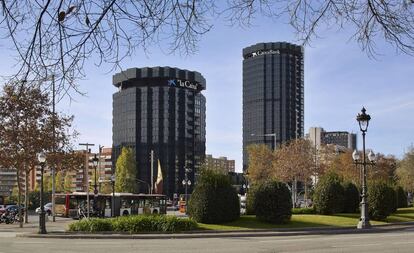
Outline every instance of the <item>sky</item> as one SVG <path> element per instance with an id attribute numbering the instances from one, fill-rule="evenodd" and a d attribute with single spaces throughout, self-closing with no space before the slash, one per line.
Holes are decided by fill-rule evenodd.
<path id="1" fill-rule="evenodd" d="M 394 48 L 386 43 L 379 36 L 376 42 L 381 54 L 374 59 L 368 57 L 355 41 L 349 39 L 353 30 L 347 29 L 339 31 L 322 31 L 319 38 L 314 39 L 311 44 L 305 46 L 305 133 L 311 126 L 319 126 L 328 131 L 346 131 L 358 133 L 358 147 L 362 146 L 362 140 L 355 117 L 364 105 L 372 119 L 367 134 L 367 148 L 386 154 L 393 154 L 401 158 L 404 152 L 414 141 L 413 127 L 414 123 L 414 57 L 398 53 Z M 121 65 L 123 69 L 135 67 L 171 66 L 200 72 L 207 80 L 207 89 L 203 92 L 207 100 L 207 141 L 206 145 L 207 153 L 216 157 L 223 156 L 236 160 L 236 171 L 241 171 L 242 165 L 242 49 L 255 43 L 284 41 L 294 43 L 298 43 L 292 28 L 288 25 L 265 18 L 258 18 L 253 23 L 253 27 L 243 28 L 227 25 L 223 20 L 217 19 L 212 30 L 201 38 L 198 50 L 195 54 L 184 56 L 177 54 L 167 54 L 157 45 L 153 45 L 146 54 L 139 50 L 130 58 L 125 59 Z M 116 73 L 110 70 L 110 65 L 95 66 L 93 57 L 86 66 L 86 78 L 78 83 L 82 92 L 86 92 L 87 96 L 75 95 L 73 101 L 63 100 L 57 105 L 58 111 L 75 115 L 74 126 L 79 133 L 78 143 L 88 142 L 97 145 L 91 150 L 96 151 L 98 144 L 108 147 L 112 145 L 112 94 L 118 90 L 112 85 L 112 75 Z M 0 41 L 0 76 L 11 73 L 14 52 L 9 50 L 5 41 Z"/>

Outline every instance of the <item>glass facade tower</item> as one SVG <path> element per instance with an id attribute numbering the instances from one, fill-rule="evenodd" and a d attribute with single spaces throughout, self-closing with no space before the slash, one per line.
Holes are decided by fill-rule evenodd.
<path id="1" fill-rule="evenodd" d="M 136 153 L 137 178 L 150 184 L 151 180 L 151 169 L 150 152 L 154 151 L 154 164 L 153 179 L 155 182 L 157 175 L 157 160 L 159 160 L 163 172 L 164 186 L 163 184 L 164 193 L 170 197 L 175 193 L 184 193 L 184 187 L 182 181 L 185 177 L 185 166 L 188 170 L 188 178 L 193 183 L 189 188 L 189 192 L 191 192 L 196 172 L 205 155 L 206 129 L 206 100 L 201 91 L 206 88 L 206 82 L 203 76 L 197 72 L 168 67 L 155 67 L 151 68 L 133 68 L 113 75 L 113 85 L 119 89 L 113 96 L 113 160 L 114 166 L 123 146 L 132 147 Z M 140 192 L 148 193 L 148 185 L 140 184 Z"/>
<path id="2" fill-rule="evenodd" d="M 248 145 L 261 143 L 267 145 L 272 149 L 276 148 L 275 146 L 292 139 L 303 137 L 304 133 L 304 52 L 303 47 L 285 42 L 278 42 L 276 43 L 259 43 L 243 49 L 243 169 L 247 169 L 248 161 L 246 149 Z"/>

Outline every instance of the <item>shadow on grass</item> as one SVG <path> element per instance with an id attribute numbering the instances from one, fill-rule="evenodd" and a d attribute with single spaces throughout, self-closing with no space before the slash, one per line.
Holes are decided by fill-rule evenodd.
<path id="1" fill-rule="evenodd" d="M 342 227 L 355 226 L 358 222 L 360 215 L 359 213 L 338 213 L 340 214 L 328 215 L 304 214 L 292 215 L 290 222 L 283 224 L 273 224 L 260 221 L 253 215 L 249 215 L 241 216 L 238 220 L 231 222 L 220 224 L 199 224 L 199 229 L 214 230 L 224 230 L 263 229 L 286 228 L 298 228 L 321 227 Z M 390 216 L 384 221 L 377 221 L 373 220 L 371 224 L 376 225 L 398 222 L 414 221 L 414 208 L 408 208 L 404 209 L 400 209 L 394 214 Z"/>
<path id="2" fill-rule="evenodd" d="M 274 224 L 263 222 L 259 220 L 253 215 L 249 216 L 241 216 L 238 220 L 231 222 L 220 224 L 200 224 L 200 229 L 219 230 L 254 229 L 263 229 L 286 228 L 306 228 L 313 227 L 346 226 L 351 226 L 355 225 L 356 219 L 354 218 L 347 218 L 331 216 L 315 215 L 293 215 L 291 220 L 287 223 L 283 224 Z"/>

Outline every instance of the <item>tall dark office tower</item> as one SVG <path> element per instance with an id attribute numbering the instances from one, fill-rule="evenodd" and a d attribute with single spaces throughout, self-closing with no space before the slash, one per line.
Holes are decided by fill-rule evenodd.
<path id="1" fill-rule="evenodd" d="M 172 197 L 174 193 L 184 193 L 184 187 L 182 182 L 185 177 L 185 166 L 190 169 L 188 173 L 188 178 L 192 183 L 188 190 L 191 192 L 197 168 L 204 159 L 205 153 L 206 129 L 206 100 L 201 91 L 206 88 L 206 82 L 203 76 L 197 72 L 168 67 L 155 67 L 151 68 L 133 68 L 113 75 L 113 85 L 119 89 L 113 96 L 113 160 L 115 164 L 123 146 L 131 147 L 135 150 L 137 169 L 137 178 L 151 184 L 151 171 L 150 152 L 154 150 L 155 158 L 153 177 L 154 182 L 157 176 L 157 160 L 159 160 L 163 171 L 164 187 L 164 194 Z M 140 192 L 147 192 L 148 186 L 140 183 Z"/>
<path id="2" fill-rule="evenodd" d="M 279 144 L 292 139 L 303 137 L 304 133 L 304 58 L 303 47 L 285 42 L 278 42 L 276 43 L 259 43 L 243 49 L 243 169 L 247 169 L 248 161 L 246 149 L 248 145 L 253 144 L 263 143 L 274 149 L 275 143 Z"/>

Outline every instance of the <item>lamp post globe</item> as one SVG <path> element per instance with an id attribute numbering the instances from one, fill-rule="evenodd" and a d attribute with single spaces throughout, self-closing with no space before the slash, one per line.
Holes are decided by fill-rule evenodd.
<path id="1" fill-rule="evenodd" d="M 375 154 L 371 149 L 368 155 L 368 160 L 371 162 L 375 162 L 376 160 L 376 155 Z"/>
<path id="2" fill-rule="evenodd" d="M 354 150 L 352 154 L 352 157 L 354 161 L 358 161 L 360 158 L 360 156 L 358 152 L 356 151 L 358 150 Z"/>
<path id="3" fill-rule="evenodd" d="M 37 154 L 37 158 L 40 164 L 45 163 L 46 161 L 46 156 L 44 152 L 41 152 Z"/>

